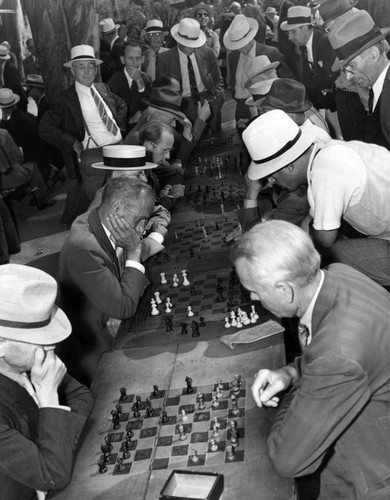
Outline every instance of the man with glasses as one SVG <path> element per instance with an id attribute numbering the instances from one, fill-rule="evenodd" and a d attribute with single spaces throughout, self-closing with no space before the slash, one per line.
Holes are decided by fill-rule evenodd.
<path id="1" fill-rule="evenodd" d="M 210 47 L 214 52 L 217 58 L 218 58 L 220 51 L 220 42 L 218 34 L 209 27 L 212 23 L 212 10 L 210 6 L 202 2 L 195 6 L 193 10 L 193 16 L 199 23 L 202 30 L 206 36 L 206 46 Z"/>
<path id="2" fill-rule="evenodd" d="M 148 48 L 144 50 L 143 54 L 144 58 L 143 65 L 143 69 L 148 75 L 152 83 L 156 77 L 156 63 L 157 55 L 169 49 L 163 47 L 165 38 L 167 32 L 163 30 L 163 22 L 157 19 L 148 20 L 146 24 L 144 38 L 145 42 L 148 46 Z"/>

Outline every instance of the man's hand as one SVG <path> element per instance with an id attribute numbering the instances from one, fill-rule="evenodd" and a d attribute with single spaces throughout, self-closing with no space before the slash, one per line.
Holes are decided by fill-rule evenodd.
<path id="1" fill-rule="evenodd" d="M 251 389 L 256 404 L 260 407 L 264 406 L 277 407 L 280 399 L 275 395 L 287 389 L 298 377 L 298 375 L 294 367 L 289 366 L 281 369 L 273 371 L 266 369 L 260 370 L 257 374 Z"/>
<path id="2" fill-rule="evenodd" d="M 110 335 L 115 338 L 118 332 L 121 322 L 121 320 L 119 319 L 114 318 L 110 318 L 107 320 L 106 327 Z"/>
<path id="3" fill-rule="evenodd" d="M 177 184 L 172 186 L 169 192 L 169 197 L 170 195 L 173 199 L 177 199 L 184 196 L 185 188 L 185 186 L 181 184 Z"/>
<path id="4" fill-rule="evenodd" d="M 156 222 L 154 222 L 151 226 L 151 232 L 155 232 L 160 234 L 164 239 L 168 231 L 168 228 L 164 225 L 160 223 Z"/>
<path id="5" fill-rule="evenodd" d="M 34 362 L 31 371 L 30 378 L 35 390 L 41 407 L 48 406 L 57 406 L 59 403 L 58 394 L 57 390 L 66 372 L 66 368 L 63 362 L 56 355 L 53 349 L 46 351 L 41 347 L 38 347 L 35 352 L 34 357 Z"/>
<path id="6" fill-rule="evenodd" d="M 76 140 L 73 145 L 73 149 L 75 152 L 77 156 L 77 158 L 80 162 L 80 157 L 83 150 L 84 149 L 82 143 L 78 140 Z"/>
<path id="7" fill-rule="evenodd" d="M 198 104 L 198 118 L 206 122 L 211 115 L 211 109 L 208 101 L 205 101 L 202 105 L 199 101 Z"/>
<path id="8" fill-rule="evenodd" d="M 127 258 L 131 260 L 140 261 L 141 251 L 141 241 L 140 237 L 137 233 L 127 222 L 124 218 L 116 214 L 109 214 L 105 222 L 107 227 L 115 241 L 115 245 L 124 248 L 127 253 Z"/>
<path id="9" fill-rule="evenodd" d="M 265 179 L 255 180 L 250 179 L 247 174 L 244 175 L 244 179 L 246 187 L 246 191 L 245 198 L 249 200 L 257 200 L 258 195 L 262 189 L 266 186 L 266 182 L 267 182 Z"/>
<path id="10" fill-rule="evenodd" d="M 126 70 L 130 77 L 134 80 L 135 80 L 139 88 L 140 83 L 144 88 L 144 83 L 142 78 L 140 69 L 138 68 L 126 68 Z"/>

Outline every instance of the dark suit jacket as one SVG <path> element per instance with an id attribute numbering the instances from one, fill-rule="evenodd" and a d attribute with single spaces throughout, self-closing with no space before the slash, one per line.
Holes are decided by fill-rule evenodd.
<path id="1" fill-rule="evenodd" d="M 390 67 L 386 74 L 386 75 L 382 91 L 378 103 L 372 116 L 367 117 L 367 127 L 364 142 L 374 143 L 387 148 L 390 149 Z"/>
<path id="2" fill-rule="evenodd" d="M 71 350 L 71 359 L 77 352 L 79 356 L 75 370 L 78 379 L 89 384 L 92 380 L 99 361 L 103 353 L 111 349 L 113 339 L 105 327 L 108 318 L 127 319 L 133 316 L 136 311 L 139 300 L 149 282 L 143 273 L 137 269 L 130 267 L 126 267 L 121 277 L 117 257 L 112 245 L 105 233 L 96 210 L 92 210 L 78 217 L 72 225 L 70 233 L 61 250 L 59 275 L 63 307 L 71 322 L 73 329 L 69 343 L 79 347 L 78 351 Z M 67 365 L 72 363 L 72 359 L 66 362 Z"/>
<path id="3" fill-rule="evenodd" d="M 70 406 L 71 411 L 54 408 L 38 408 L 34 400 L 24 388 L 0 373 L 0 468 L 1 498 L 9 500 L 23 500 L 36 499 L 36 490 L 55 490 L 64 488 L 71 480 L 74 453 L 83 427 L 92 410 L 93 402 L 90 391 L 66 374 L 59 388 L 60 404 Z"/>
<path id="4" fill-rule="evenodd" d="M 21 83 L 21 79 L 18 70 L 10 61 L 6 61 L 4 68 L 4 87 L 12 90 L 16 94 L 21 98 L 17 106 L 20 110 L 27 111 L 28 100 L 26 92 L 23 88 Z"/>
<path id="5" fill-rule="evenodd" d="M 27 75 L 32 74 L 40 74 L 39 66 L 37 64 L 34 60 L 33 56 L 30 53 L 30 55 L 26 57 L 23 61 L 24 72 L 27 79 Z"/>
<path id="6" fill-rule="evenodd" d="M 277 470 L 284 476 L 301 476 L 313 473 L 321 467 L 321 499 L 357 499 L 384 500 L 390 498 L 390 376 L 389 363 L 390 341 L 390 294 L 363 274 L 343 264 L 332 264 L 325 272 L 325 279 L 314 307 L 312 321 L 312 340 L 296 364 L 301 378 L 282 402 L 268 440 L 270 458 Z"/>
<path id="7" fill-rule="evenodd" d="M 76 140 L 83 141 L 86 132 L 81 108 L 74 83 L 67 90 L 59 94 L 53 99 L 51 109 L 45 113 L 40 122 L 39 129 L 39 133 L 44 140 L 61 151 L 65 165 L 69 178 L 73 179 L 79 176 L 79 169 L 76 155 L 73 149 L 73 145 Z M 119 127 L 124 135 L 126 129 L 127 109 L 126 103 L 120 97 L 115 95 L 106 84 L 96 82 L 95 87 L 110 109 Z"/>
<path id="8" fill-rule="evenodd" d="M 215 53 L 208 47 L 203 46 L 194 50 L 195 55 L 201 78 L 207 92 L 209 92 L 214 96 L 224 96 L 223 81 Z M 157 54 L 156 71 L 156 78 L 157 78 L 166 73 L 172 74 L 177 80 L 182 81 L 179 56 L 177 47 L 173 48 Z"/>
<path id="9" fill-rule="evenodd" d="M 120 97 L 126 102 L 128 110 L 127 117 L 128 119 L 134 115 L 137 111 L 141 111 L 147 107 L 142 100 L 150 96 L 151 86 L 150 79 L 146 73 L 142 73 L 142 78 L 144 82 L 145 88 L 143 92 L 139 92 L 136 82 L 133 80 L 131 88 L 129 88 L 128 81 L 124 72 L 123 68 L 117 72 L 108 80 L 108 86 L 111 88 L 112 92 Z"/>
<path id="10" fill-rule="evenodd" d="M 121 56 L 123 56 L 124 52 L 124 41 L 119 38 L 117 38 L 114 43 L 110 52 L 111 57 L 115 63 L 116 69 L 116 71 L 119 71 L 124 66 L 121 60 Z"/>

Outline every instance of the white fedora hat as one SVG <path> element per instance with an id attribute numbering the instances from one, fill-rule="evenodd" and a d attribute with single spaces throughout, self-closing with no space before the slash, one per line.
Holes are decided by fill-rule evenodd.
<path id="1" fill-rule="evenodd" d="M 250 105 L 255 105 L 257 100 L 265 98 L 268 94 L 271 88 L 274 81 L 279 78 L 272 78 L 257 82 L 249 87 L 249 92 L 250 90 L 251 96 L 245 102 L 245 104 Z"/>
<path id="2" fill-rule="evenodd" d="M 9 47 L 3 43 L 4 44 L 0 44 L 0 60 L 9 60 L 11 56 L 9 54 Z"/>
<path id="3" fill-rule="evenodd" d="M 157 167 L 157 163 L 146 162 L 146 148 L 143 146 L 119 145 L 103 146 L 103 161 L 101 162 L 93 163 L 91 166 L 96 169 L 128 171 L 143 170 L 153 169 Z"/>
<path id="4" fill-rule="evenodd" d="M 310 7 L 300 6 L 293 6 L 288 9 L 287 14 L 287 20 L 281 23 L 280 28 L 284 31 L 289 31 L 295 28 L 303 26 L 312 25 L 312 13 Z"/>
<path id="5" fill-rule="evenodd" d="M 119 29 L 120 25 L 114 23 L 113 19 L 111 18 L 105 18 L 99 22 L 99 29 L 101 34 L 108 34 L 112 33 L 116 30 Z"/>
<path id="6" fill-rule="evenodd" d="M 187 47 L 192 48 L 198 48 L 204 45 L 206 41 L 206 37 L 205 33 L 201 30 L 199 22 L 194 19 L 190 18 L 183 18 L 180 22 L 172 27 L 170 32 L 173 38 L 180 44 Z"/>
<path id="7" fill-rule="evenodd" d="M 254 58 L 251 64 L 251 71 L 248 77 L 248 79 L 245 85 L 246 88 L 250 87 L 253 83 L 252 81 L 254 78 L 267 72 L 271 73 L 264 76 L 264 80 L 277 76 L 276 72 L 276 68 L 280 65 L 280 61 L 271 62 L 269 58 L 265 55 L 259 55 Z"/>
<path id="8" fill-rule="evenodd" d="M 226 48 L 230 50 L 235 50 L 239 49 L 243 47 L 251 41 L 255 36 L 258 30 L 258 22 L 254 19 L 246 16 L 242 14 L 237 14 L 233 20 L 228 29 L 225 33 L 223 38 L 223 42 Z"/>
<path id="9" fill-rule="evenodd" d="M 157 19 L 153 19 L 146 22 L 145 32 L 146 34 L 157 33 L 166 33 L 168 32 L 164 30 L 162 21 Z"/>
<path id="10" fill-rule="evenodd" d="M 0 267 L 0 338 L 40 345 L 50 345 L 60 342 L 69 336 L 72 330 L 70 322 L 64 312 L 55 305 L 57 294 L 57 283 L 51 276 L 41 270 L 27 266 L 15 264 L 7 264 Z"/>
<path id="11" fill-rule="evenodd" d="M 316 141 L 312 131 L 301 130 L 297 124 L 284 112 L 280 110 L 272 110 L 258 117 L 250 123 L 243 133 L 242 138 L 251 157 L 252 161 L 248 169 L 248 177 L 253 180 L 264 178 L 281 169 L 293 162 L 300 156 Z"/>
<path id="12" fill-rule="evenodd" d="M 89 45 L 79 45 L 72 47 L 71 52 L 71 59 L 63 64 L 64 67 L 70 68 L 73 62 L 89 60 L 94 61 L 99 66 L 103 61 L 95 57 L 95 53 L 93 47 Z"/>
<path id="13" fill-rule="evenodd" d="M 0 90 L 0 108 L 6 108 L 17 104 L 20 100 L 20 96 L 16 94 L 14 94 L 12 90 L 7 88 L 3 88 L 1 89 Z"/>

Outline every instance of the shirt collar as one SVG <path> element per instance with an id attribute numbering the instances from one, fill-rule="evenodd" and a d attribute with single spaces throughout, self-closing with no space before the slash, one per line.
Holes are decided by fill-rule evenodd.
<path id="1" fill-rule="evenodd" d="M 373 106 L 373 110 L 374 110 L 378 102 L 383 89 L 383 87 L 386 76 L 388 70 L 390 65 L 390 61 L 389 61 L 386 66 L 380 74 L 376 81 L 373 85 L 372 88 L 374 95 Z"/>
<path id="2" fill-rule="evenodd" d="M 123 68 L 124 72 L 124 73 L 129 85 L 129 87 L 131 87 L 133 80 L 128 73 L 126 69 L 126 67 Z"/>
<path id="3" fill-rule="evenodd" d="M 302 317 L 301 316 L 300 323 L 304 325 L 308 328 L 308 329 L 310 333 L 308 339 L 308 344 L 310 343 L 312 335 L 312 317 L 315 304 L 322 287 L 324 280 L 324 273 L 321 269 L 320 272 L 320 281 L 311 301 L 307 309 Z"/>
<path id="4" fill-rule="evenodd" d="M 314 32 L 313 30 L 308 41 L 306 44 L 308 60 L 309 62 L 313 62 L 313 36 Z"/>
<path id="5" fill-rule="evenodd" d="M 90 87 L 85 86 L 80 83 L 76 81 L 75 84 L 76 91 L 89 96 L 91 95 L 91 89 L 93 86 L 93 85 Z"/>
<path id="6" fill-rule="evenodd" d="M 112 246 L 114 250 L 116 249 L 115 240 L 113 236 L 112 236 L 110 232 L 102 222 L 102 226 L 104 231 Z"/>

